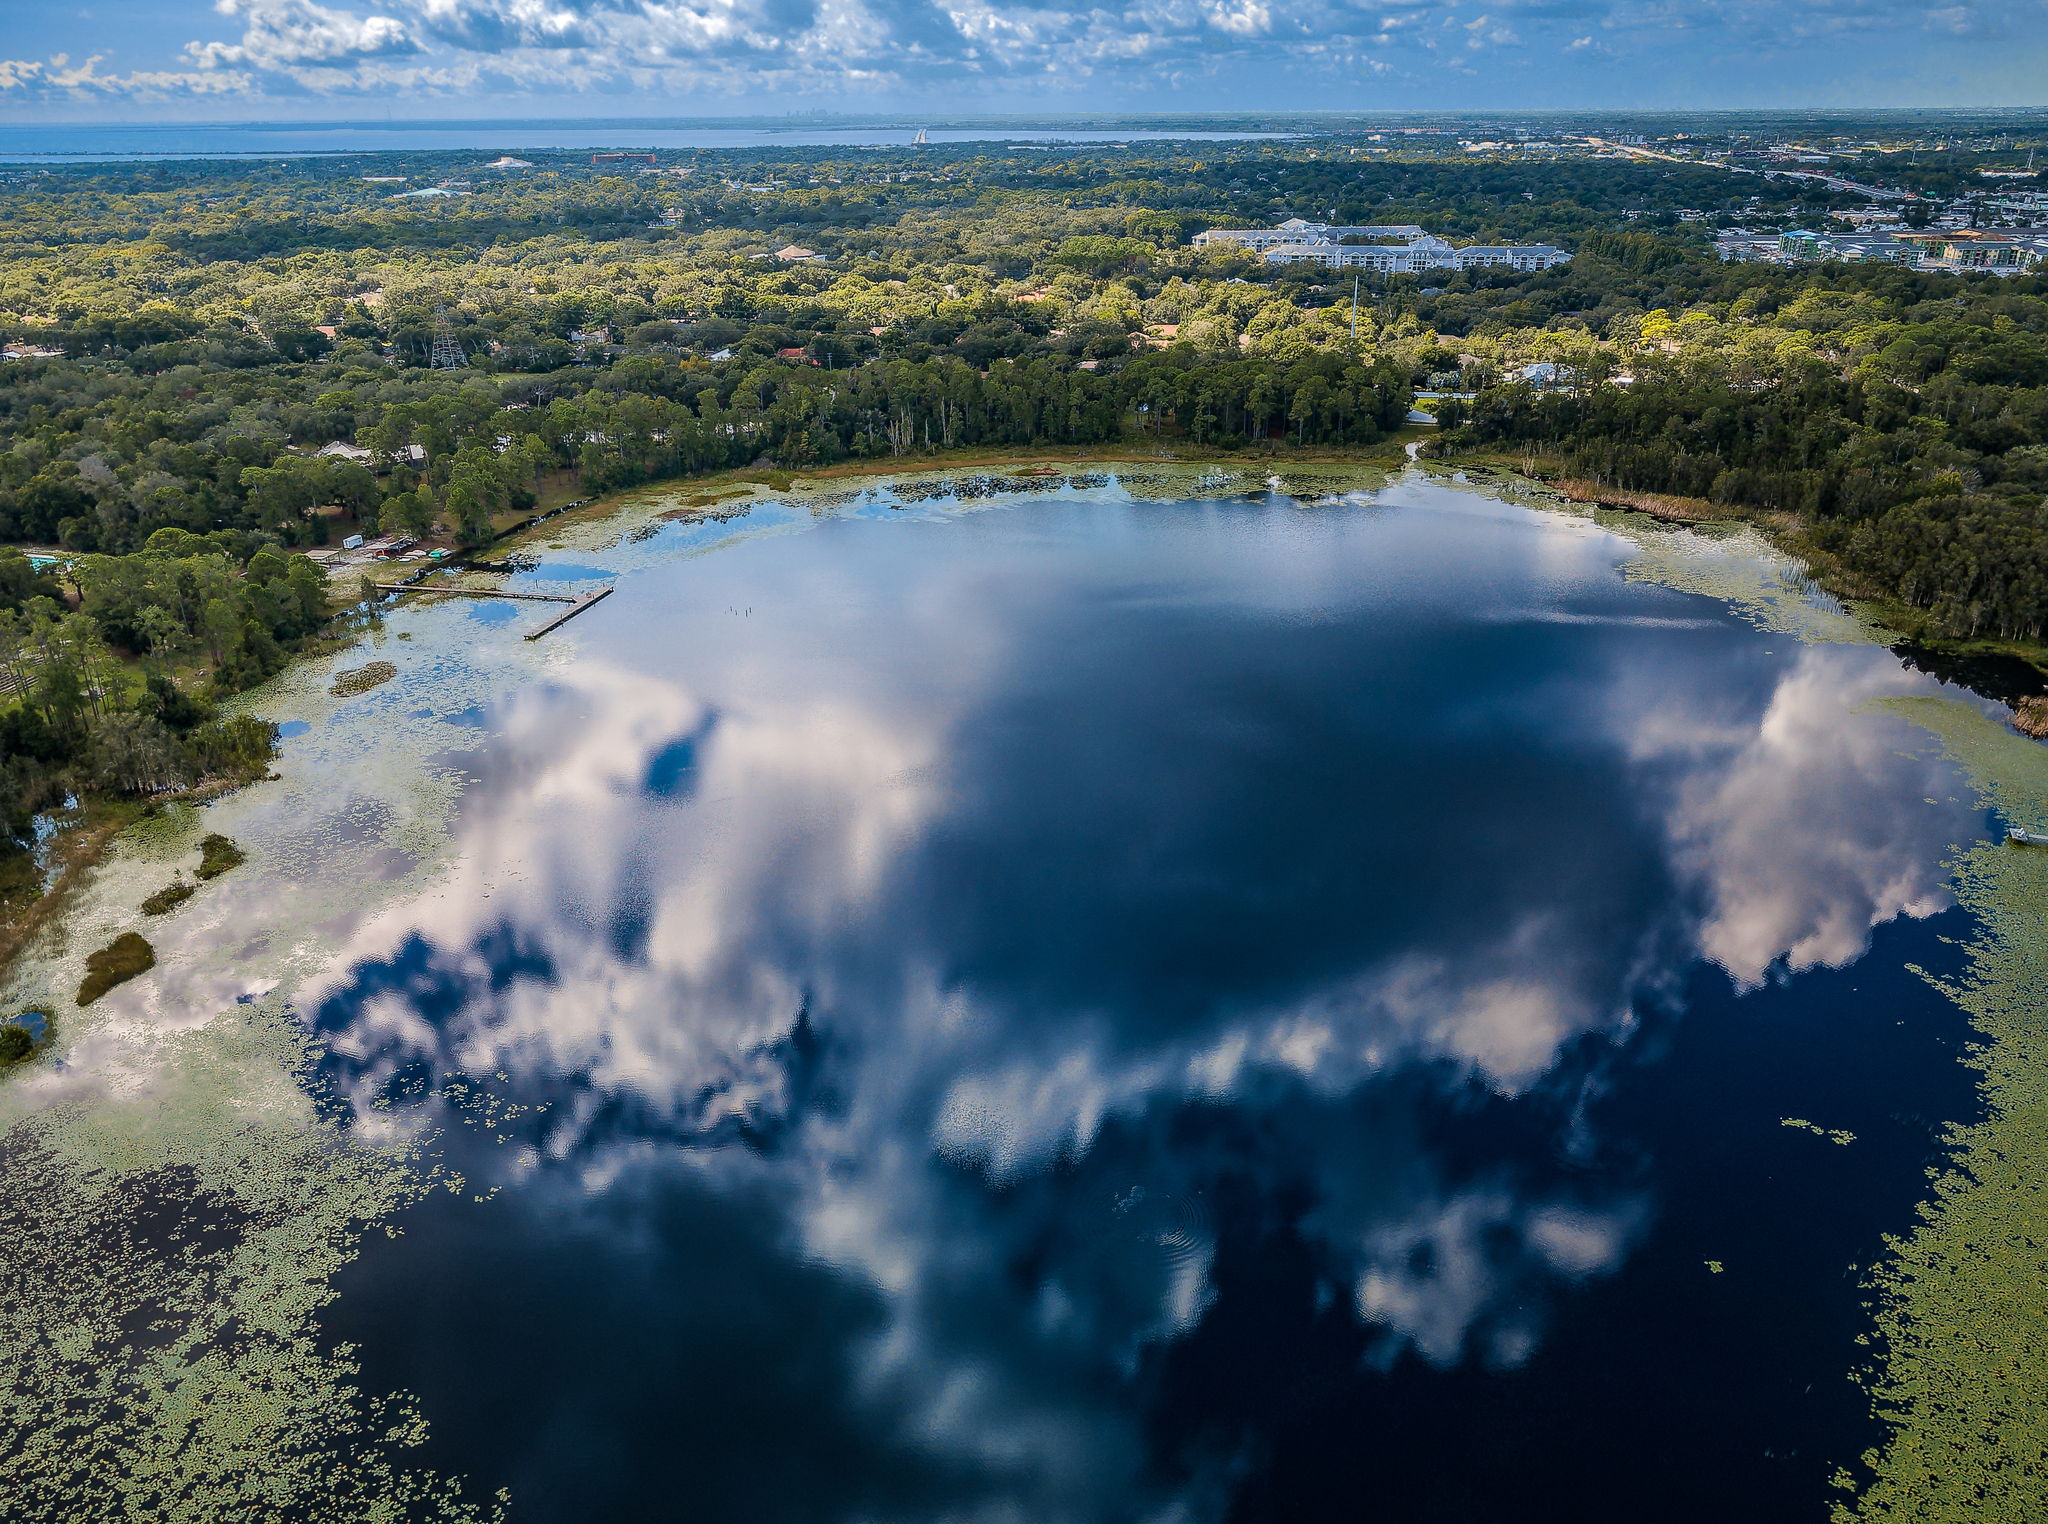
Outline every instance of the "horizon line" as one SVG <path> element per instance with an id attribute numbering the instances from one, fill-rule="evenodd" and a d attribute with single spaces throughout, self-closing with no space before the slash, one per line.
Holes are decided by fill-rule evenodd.
<path id="1" fill-rule="evenodd" d="M 1451 119 L 1550 117 L 1644 117 L 1677 118 L 1767 116 L 1791 113 L 1858 120 L 1935 115 L 2036 115 L 2048 120 L 2048 105 L 1976 105 L 1854 107 L 1789 104 L 1697 107 L 1555 106 L 1512 108 L 1383 107 L 1359 108 L 1248 107 L 1111 112 L 1071 111 L 954 111 L 899 108 L 791 113 L 670 114 L 382 116 L 287 117 L 260 116 L 189 119 L 81 118 L 52 122 L 44 112 L 35 120 L 10 120 L 0 111 L 0 128 L 57 132 L 82 128 L 138 129 L 280 128 L 348 127 L 377 129 L 571 125 L 702 126 L 732 124 L 814 127 L 834 123 L 879 125 L 900 120 L 910 126 L 939 126 L 949 123 L 1103 123 L 1121 125 L 1257 118 L 1281 120 L 1369 120 L 1398 117 Z"/>

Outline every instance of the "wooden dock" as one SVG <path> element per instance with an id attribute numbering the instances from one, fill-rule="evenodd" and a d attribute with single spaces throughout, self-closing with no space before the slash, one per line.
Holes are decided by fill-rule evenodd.
<path id="1" fill-rule="evenodd" d="M 572 601 L 569 607 L 537 628 L 527 633 L 525 637 L 528 641 L 538 640 L 609 595 L 614 589 L 610 586 L 605 586 L 579 599 Z"/>
<path id="2" fill-rule="evenodd" d="M 537 593 L 492 589 L 481 589 L 447 586 L 410 585 L 392 587 L 384 590 L 404 594 L 444 596 L 461 596 L 572 604 L 579 601 L 574 595 Z"/>
<path id="3" fill-rule="evenodd" d="M 561 612 L 526 634 L 525 640 L 538 640 L 610 594 L 614 587 L 608 585 L 586 595 L 552 594 L 505 590 L 438 586 L 429 583 L 388 587 L 386 592 L 431 596 L 451 596 L 541 602 L 568 605 Z"/>

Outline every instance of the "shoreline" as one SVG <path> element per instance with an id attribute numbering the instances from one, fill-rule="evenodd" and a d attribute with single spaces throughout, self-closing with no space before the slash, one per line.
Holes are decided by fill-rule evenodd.
<path id="1" fill-rule="evenodd" d="M 2048 1011 L 2048 856 L 1995 839 L 1961 849 L 1951 860 L 1950 885 L 1977 923 L 1964 942 L 1968 971 L 1952 982 L 1921 974 L 1962 1010 L 1981 1040 L 1956 1060 L 1975 1071 L 1980 1114 L 1947 1123 L 1913 1222 L 1886 1240 L 1861 1277 L 1870 1300 L 1864 1364 L 1854 1372 L 1885 1432 L 1883 1441 L 1836 1475 L 1845 1498 L 1830 1509 L 1830 1521 L 1977 1521 L 2011 1524 L 2036 1517 L 2048 1448 L 2048 1412 L 2039 1397 L 2048 1380 L 2048 1344 L 2041 1339 L 2041 1287 L 2048 1279 L 2048 1061 L 2040 1041 Z M 2048 821 L 2048 750 L 1954 698 L 1928 696 L 1887 701 L 1887 707 L 1927 733 L 1963 774 L 1982 805 L 2011 824 Z"/>
<path id="2" fill-rule="evenodd" d="M 1172 449 L 1121 444 L 1079 445 L 1056 452 L 1040 446 L 963 447 L 914 457 L 864 458 L 803 470 L 758 465 L 650 482 L 530 511 L 479 545 L 426 564 L 378 563 L 395 575 L 363 577 L 381 593 L 415 585 L 439 572 L 502 571 L 490 558 L 518 548 L 528 536 L 561 519 L 593 522 L 631 512 L 657 496 L 680 499 L 675 507 L 648 515 L 650 522 L 746 511 L 755 496 L 819 489 L 830 484 L 1003 468 L 1028 478 L 1093 465 L 1266 468 L 1437 469 L 1509 476 L 1558 494 L 1573 505 L 1636 513 L 1677 528 L 1752 525 L 1779 551 L 1802 562 L 1818 586 L 1847 603 L 1888 637 L 1885 643 L 1911 666 L 2006 705 L 2048 691 L 2048 649 L 2011 642 L 1950 640 L 1927 635 L 1915 609 L 1861 594 L 1800 540 L 1801 526 L 1697 500 L 1616 488 L 1581 479 L 1545 474 L 1546 460 L 1479 452 L 1445 458 L 1409 456 L 1408 447 L 1434 431 L 1411 426 L 1369 447 L 1298 447 L 1267 441 L 1242 448 L 1182 444 Z M 48 888 L 32 899 L 0 905 L 0 972 L 4 972 L 125 827 L 151 809 L 187 796 L 175 795 L 147 801 L 94 801 L 84 812 L 101 817 L 69 828 Z M 285 665 L 329 654 L 348 641 L 331 626 L 312 635 Z M 347 603 L 332 616 L 339 623 Z"/>
<path id="3" fill-rule="evenodd" d="M 1929 612 L 1876 592 L 1813 543 L 1809 524 L 1788 512 L 1730 507 L 1701 499 L 1637 491 L 1564 475 L 1556 457 L 1479 450 L 1427 458 L 1443 468 L 1505 473 L 1537 483 L 1576 504 L 1640 513 L 1669 526 L 1687 528 L 1739 524 L 1754 527 L 1779 551 L 1800 561 L 1818 586 L 1897 638 L 1888 643 L 1914 666 L 2010 706 L 2016 698 L 2048 694 L 2048 642 L 1992 637 L 1949 637 L 1931 632 Z"/>
<path id="4" fill-rule="evenodd" d="M 545 522 L 574 513 L 596 517 L 618 512 L 654 492 L 679 494 L 685 500 L 667 517 L 742 505 L 738 500 L 756 491 L 784 492 L 815 484 L 990 467 L 1132 464 L 1204 466 L 1351 466 L 1395 469 L 1409 465 L 1507 474 L 1560 494 L 1571 504 L 1638 513 L 1675 528 L 1752 525 L 1779 551 L 1799 561 L 1820 588 L 1851 606 L 1893 638 L 1886 643 L 1915 667 L 2009 706 L 2018 698 L 2048 694 L 2048 642 L 1947 638 L 1928 632 L 1926 611 L 1873 594 L 1809 542 L 1803 523 L 1784 515 L 1768 515 L 1684 497 L 1635 491 L 1545 472 L 1555 462 L 1508 456 L 1493 452 L 1411 458 L 1407 446 L 1437 436 L 1432 428 L 1402 429 L 1376 445 L 1343 449 L 1262 444 L 1242 449 L 1187 445 L 1171 450 L 1120 445 L 1076 446 L 1062 453 L 1035 446 L 964 448 L 919 457 L 846 461 L 808 471 L 756 466 L 647 483 L 549 509 L 503 531 L 470 556 L 505 545 Z"/>
<path id="5" fill-rule="evenodd" d="M 47 886 L 32 898 L 8 902 L 0 910 L 0 978 L 4 978 L 16 959 L 48 922 L 59 917 L 118 836 L 146 814 L 154 801 L 96 800 L 81 803 L 79 820 L 67 827 L 60 827 L 53 843 Z M 8 1013 L 0 1012 L 0 1020 L 9 1019 Z"/>
<path id="6" fill-rule="evenodd" d="M 852 459 L 818 467 L 741 466 L 708 473 L 662 478 L 533 510 L 495 530 L 490 540 L 425 565 L 410 565 L 402 575 L 379 578 L 362 569 L 379 589 L 407 585 L 437 570 L 470 565 L 542 525 L 570 515 L 605 516 L 631 506 L 652 493 L 681 495 L 681 512 L 739 505 L 736 500 L 757 491 L 787 492 L 829 483 L 990 468 L 1044 467 L 1043 475 L 1063 466 L 1110 465 L 1378 466 L 1391 469 L 1407 463 L 1406 446 L 1433 431 L 1419 427 L 1403 429 L 1368 447 L 1297 447 L 1263 440 L 1237 449 L 1185 443 L 1173 449 L 1122 444 L 1107 445 L 962 447 L 913 456 Z M 377 563 L 395 569 L 398 563 Z"/>
<path id="7" fill-rule="evenodd" d="M 1117 445 L 1075 446 L 1056 455 L 1034 446 L 967 447 L 915 457 L 855 459 L 809 470 L 748 466 L 697 476 L 674 477 L 530 510 L 479 545 L 424 564 L 376 563 L 374 569 L 392 573 L 381 579 L 362 567 L 363 577 L 382 593 L 417 584 L 438 572 L 492 571 L 491 558 L 515 548 L 524 537 L 566 517 L 593 521 L 629 511 L 656 494 L 682 496 L 682 506 L 651 518 L 692 517 L 745 508 L 741 499 L 841 482 L 991 468 L 1045 468 L 1017 474 L 1054 474 L 1058 467 L 1095 464 L 1209 466 L 1395 467 L 1405 463 L 1405 443 L 1427 431 L 1407 428 L 1373 446 L 1331 449 L 1267 444 L 1235 450 L 1214 446 L 1187 446 L 1174 450 Z M 79 821 L 61 829 L 47 886 L 33 898 L 0 901 L 0 975 L 4 975 L 27 946 L 83 884 L 121 832 L 154 809 L 180 802 L 204 802 L 224 791 L 216 784 L 145 800 L 93 799 L 82 805 Z M 320 659 L 351 643 L 354 636 L 339 629 L 353 603 L 342 584 L 329 589 L 346 600 L 334 606 L 328 625 L 309 636 L 266 683 L 304 660 Z"/>
<path id="8" fill-rule="evenodd" d="M 145 799 L 83 799 L 78 808 L 80 819 L 54 834 L 47 887 L 31 899 L 0 901 L 0 982 L 4 980 L 44 926 L 64 913 L 73 897 L 83 890 L 115 841 L 132 827 L 180 804 L 201 807 L 265 779 L 265 773 L 242 779 L 216 779 Z M 332 653 L 332 645 L 320 644 L 292 656 L 293 661 Z M 53 1012 L 43 1042 L 56 1032 L 58 1023 Z M 12 1018 L 0 1009 L 0 1024 Z"/>

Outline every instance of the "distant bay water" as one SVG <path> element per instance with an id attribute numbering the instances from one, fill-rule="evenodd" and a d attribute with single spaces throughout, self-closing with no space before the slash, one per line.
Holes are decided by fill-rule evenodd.
<path id="1" fill-rule="evenodd" d="M 513 120 L 453 122 L 393 122 L 72 124 L 0 125 L 0 163 L 76 162 L 198 158 L 275 157 L 403 151 L 574 151 L 802 147 L 903 147 L 912 145 L 921 129 L 933 145 L 988 141 L 1028 144 L 1109 144 L 1135 141 L 1276 138 L 1284 133 L 1173 127 L 1059 127 L 1027 122 L 944 126 L 705 123 L 616 120 L 571 121 Z"/>

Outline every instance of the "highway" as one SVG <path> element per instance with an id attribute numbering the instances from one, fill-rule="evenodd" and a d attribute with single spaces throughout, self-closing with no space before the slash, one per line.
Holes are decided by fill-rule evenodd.
<path id="1" fill-rule="evenodd" d="M 1652 150 L 1638 145 L 1615 143 L 1598 137 L 1586 136 L 1577 140 L 1597 150 L 1617 153 L 1640 159 L 1716 168 L 1735 173 L 1813 180 L 1833 189 L 1861 195 L 1880 201 L 1902 201 L 1914 199 L 1911 193 L 1869 185 L 1822 173 L 1773 168 L 1760 170 L 1713 160 L 1688 158 Z"/>

